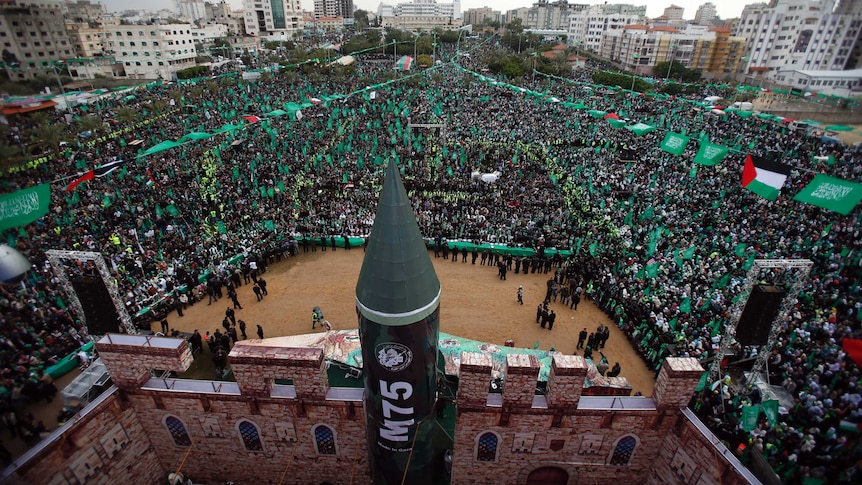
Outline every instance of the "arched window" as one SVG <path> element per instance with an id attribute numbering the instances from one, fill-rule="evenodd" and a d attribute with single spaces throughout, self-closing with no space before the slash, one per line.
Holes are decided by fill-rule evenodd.
<path id="1" fill-rule="evenodd" d="M 476 452 L 476 460 L 479 461 L 496 462 L 498 444 L 498 436 L 492 432 L 487 432 L 479 436 Z"/>
<path id="2" fill-rule="evenodd" d="M 637 444 L 636 438 L 630 435 L 619 439 L 615 448 L 609 464 L 612 465 L 628 465 L 630 461 Z"/>
<path id="3" fill-rule="evenodd" d="M 165 424 L 173 439 L 175 445 L 185 447 L 191 445 L 191 441 L 185 426 L 179 419 L 173 416 L 168 416 L 165 420 Z"/>
<path id="4" fill-rule="evenodd" d="M 263 451 L 259 433 L 257 426 L 253 423 L 247 420 L 243 420 L 238 423 L 238 429 L 243 441 L 246 450 L 253 451 Z"/>
<path id="5" fill-rule="evenodd" d="M 315 442 L 315 446 L 318 454 L 329 454 L 336 455 L 336 446 L 335 435 L 332 429 L 325 425 L 318 425 L 314 427 L 313 432 Z"/>

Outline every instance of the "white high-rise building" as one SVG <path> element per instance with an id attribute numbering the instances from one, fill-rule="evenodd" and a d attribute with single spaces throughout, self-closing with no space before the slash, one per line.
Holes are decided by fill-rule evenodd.
<path id="1" fill-rule="evenodd" d="M 747 38 L 747 61 L 744 71 L 749 80 L 764 79 L 782 82 L 776 76 L 779 71 L 792 70 L 842 70 L 854 67 L 853 51 L 860 38 L 862 30 L 862 9 L 858 8 L 858 2 L 848 2 L 846 6 L 839 5 L 837 9 L 835 0 L 775 0 L 772 5 L 762 4 L 746 5 L 733 35 Z"/>
<path id="2" fill-rule="evenodd" d="M 599 51 L 602 38 L 605 32 L 617 30 L 631 24 L 641 24 L 645 22 L 646 5 L 637 6 L 629 4 L 606 4 L 602 5 L 593 5 L 585 9 L 570 14 L 568 27 L 569 41 L 584 49 L 595 52 Z"/>
<path id="3" fill-rule="evenodd" d="M 378 17 L 405 16 L 415 17 L 419 16 L 426 16 L 449 17 L 453 19 L 459 19 L 462 17 L 460 0 L 454 0 L 450 3 L 438 3 L 434 0 L 413 0 L 413 3 L 400 3 L 393 6 L 381 3 L 378 8 Z"/>
<path id="4" fill-rule="evenodd" d="M 664 9 L 664 13 L 663 15 L 667 20 L 667 21 L 672 23 L 677 22 L 682 22 L 684 9 L 685 8 L 674 5 L 672 5 Z"/>
<path id="5" fill-rule="evenodd" d="M 246 33 L 271 40 L 288 40 L 303 28 L 303 18 L 301 5 L 299 0 L 243 0 L 243 11 Z"/>
<path id="6" fill-rule="evenodd" d="M 105 39 L 116 60 L 124 66 L 127 77 L 133 79 L 156 79 L 171 80 L 173 72 L 197 65 L 195 59 L 197 55 L 192 30 L 193 26 L 189 24 L 165 24 L 155 25 L 135 24 L 133 25 L 116 25 L 105 28 Z"/>
<path id="7" fill-rule="evenodd" d="M 699 7 L 695 15 L 694 19 L 694 23 L 701 25 L 710 25 L 717 16 L 716 6 L 710 2 L 707 2 Z"/>
<path id="8" fill-rule="evenodd" d="M 193 22 L 198 20 L 207 18 L 207 14 L 206 3 L 202 0 L 178 0 L 177 5 L 179 13 L 179 18 Z"/>

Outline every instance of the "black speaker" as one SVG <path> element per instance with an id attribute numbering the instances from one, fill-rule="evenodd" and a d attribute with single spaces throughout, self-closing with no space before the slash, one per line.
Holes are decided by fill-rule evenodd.
<path id="1" fill-rule="evenodd" d="M 81 305 L 89 334 L 94 335 L 103 335 L 107 333 L 121 333 L 119 316 L 104 282 L 99 276 L 79 276 L 71 279 L 72 285 L 77 295 Z"/>
<path id="2" fill-rule="evenodd" d="M 743 345 L 763 345 L 767 343 L 771 327 L 777 315 L 786 292 L 783 287 L 767 285 L 758 285 L 753 288 L 739 321 L 736 331 L 736 340 Z"/>

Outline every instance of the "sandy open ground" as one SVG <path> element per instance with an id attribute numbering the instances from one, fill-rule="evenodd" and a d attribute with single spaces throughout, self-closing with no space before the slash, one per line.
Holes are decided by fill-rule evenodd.
<path id="1" fill-rule="evenodd" d="M 592 333 L 601 322 L 610 327 L 612 335 L 603 351 L 611 365 L 618 361 L 622 369 L 621 375 L 628 379 L 635 392 L 652 395 L 655 374 L 648 370 L 619 329 L 590 302 L 582 302 L 576 312 L 559 303 L 551 303 L 551 307 L 558 314 L 553 332 L 536 325 L 536 307 L 543 299 L 549 274 L 508 274 L 507 282 L 499 280 L 495 267 L 472 265 L 468 255 L 468 262 L 433 259 L 435 268 L 442 285 L 440 331 L 468 338 L 503 345 L 507 339 L 513 339 L 517 347 L 532 348 L 537 340 L 541 349 L 554 348 L 568 354 L 574 353 L 579 331 L 586 326 Z M 304 253 L 270 266 L 264 276 L 270 294 L 258 303 L 249 284 L 238 289 L 239 300 L 244 309 L 236 309 L 236 318 L 248 323 L 247 333 L 249 338 L 256 338 L 256 325 L 261 324 L 265 337 L 303 334 L 321 330 L 311 328 L 311 314 L 314 306 L 319 306 L 335 330 L 356 328 L 358 324 L 355 309 L 355 287 L 364 254 L 361 248 L 341 249 Z M 220 329 L 225 310 L 232 302 L 226 297 L 210 305 L 204 300 L 187 309 L 180 318 L 175 311 L 168 316 L 169 327 L 188 332 L 198 329 L 202 335 Z M 518 305 L 516 295 L 519 284 L 525 287 L 525 305 Z M 153 331 L 160 330 L 158 322 L 153 322 Z"/>

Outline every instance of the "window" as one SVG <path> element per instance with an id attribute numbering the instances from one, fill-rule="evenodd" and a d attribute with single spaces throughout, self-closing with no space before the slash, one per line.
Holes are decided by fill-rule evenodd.
<path id="1" fill-rule="evenodd" d="M 334 434 L 332 429 L 325 425 L 318 425 L 313 428 L 313 433 L 315 442 L 315 446 L 318 454 L 327 454 L 336 455 L 336 446 Z"/>
<path id="2" fill-rule="evenodd" d="M 487 432 L 479 436 L 478 443 L 476 450 L 476 460 L 478 461 L 495 462 L 497 457 L 498 441 L 498 436 L 492 432 Z"/>
<path id="3" fill-rule="evenodd" d="M 177 417 L 169 416 L 165 419 L 165 423 L 171 435 L 176 446 L 190 446 L 191 442 L 190 438 L 183 423 Z"/>
<path id="4" fill-rule="evenodd" d="M 253 451 L 263 451 L 263 449 L 257 426 L 251 422 L 246 420 L 243 420 L 238 423 L 238 428 L 246 450 Z"/>
<path id="5" fill-rule="evenodd" d="M 635 437 L 628 435 L 618 440 L 609 464 L 612 465 L 628 465 L 631 459 L 637 444 Z"/>

